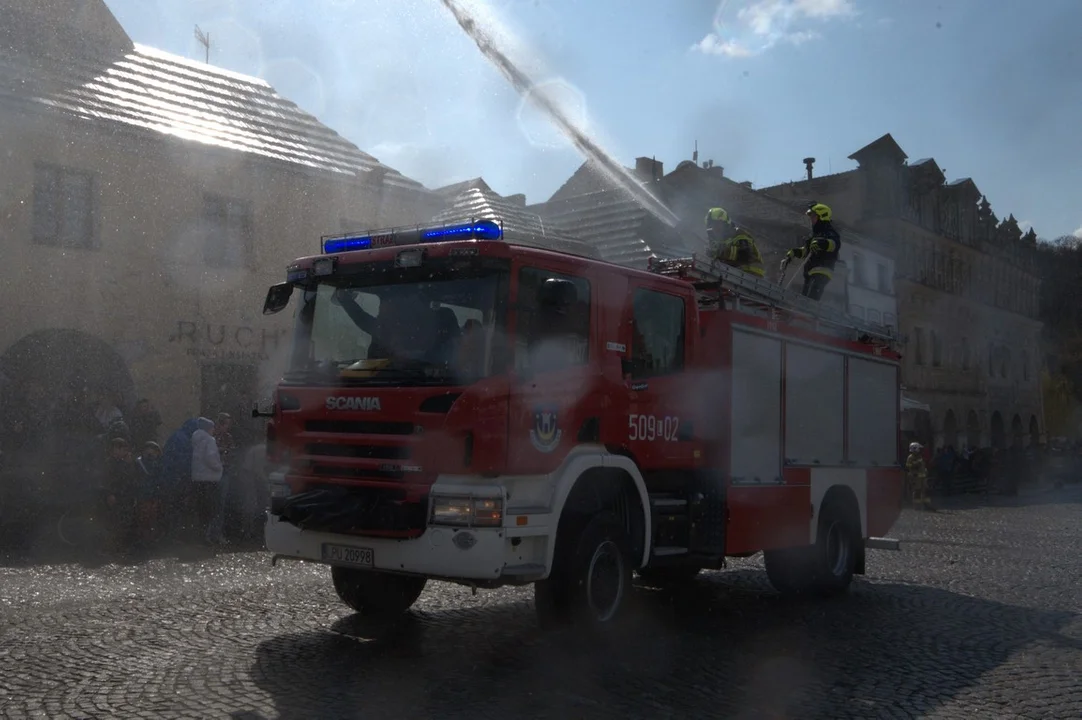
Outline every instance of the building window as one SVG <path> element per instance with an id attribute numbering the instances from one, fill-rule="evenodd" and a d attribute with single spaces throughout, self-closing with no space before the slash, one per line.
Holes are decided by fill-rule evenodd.
<path id="1" fill-rule="evenodd" d="M 873 309 L 869 309 L 867 315 L 867 319 L 869 323 L 876 324 L 880 324 L 881 320 L 880 311 Z"/>
<path id="2" fill-rule="evenodd" d="M 654 290 L 640 289 L 635 292 L 633 306 L 632 361 L 632 376 L 639 378 L 670 374 L 682 370 L 684 362 L 685 324 L 685 307 L 683 298 Z"/>
<path id="3" fill-rule="evenodd" d="M 923 349 L 923 329 L 918 327 L 914 329 L 914 339 L 915 343 L 914 352 L 914 364 L 920 366 L 924 364 Z"/>
<path id="4" fill-rule="evenodd" d="M 883 316 L 883 324 L 888 327 L 895 329 L 897 328 L 897 319 L 895 315 L 890 313 L 885 313 Z"/>
<path id="5" fill-rule="evenodd" d="M 891 280 L 887 265 L 880 263 L 877 266 L 877 270 L 878 288 L 880 292 L 887 294 L 891 294 Z"/>
<path id="6" fill-rule="evenodd" d="M 932 363 L 934 367 L 940 367 L 942 364 L 942 340 L 939 334 L 934 329 L 931 333 L 932 347 Z"/>
<path id="7" fill-rule="evenodd" d="M 248 266 L 251 257 L 252 213 L 251 202 L 210 194 L 204 196 L 204 220 L 206 234 L 204 240 L 204 261 L 211 267 L 243 268 Z"/>
<path id="8" fill-rule="evenodd" d="M 864 264 L 862 256 L 859 254 L 853 253 L 853 284 L 862 287 L 868 287 L 868 282 L 864 269 Z"/>
<path id="9" fill-rule="evenodd" d="M 1029 359 L 1028 352 L 1023 351 L 1022 356 L 1022 370 L 1023 380 L 1028 382 L 1029 378 Z"/>
<path id="10" fill-rule="evenodd" d="M 98 247 L 95 230 L 95 179 L 93 174 L 68 168 L 40 163 L 35 165 L 33 204 L 33 221 L 32 236 L 35 243 L 65 248 L 92 249 Z"/>
<path id="11" fill-rule="evenodd" d="M 968 370 L 970 367 L 970 348 L 968 338 L 963 337 L 961 341 L 961 364 L 963 370 Z"/>
<path id="12" fill-rule="evenodd" d="M 850 305 L 850 309 L 849 311 L 851 316 L 858 318 L 863 321 L 865 318 L 865 311 L 863 306 L 858 305 Z"/>

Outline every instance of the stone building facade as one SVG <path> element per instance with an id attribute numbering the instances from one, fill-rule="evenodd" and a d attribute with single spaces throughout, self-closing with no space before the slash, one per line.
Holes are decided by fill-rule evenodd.
<path id="1" fill-rule="evenodd" d="M 319 251 L 320 234 L 424 221 L 444 207 L 441 198 L 363 152 L 280 95 L 265 82 L 134 44 L 101 0 L 0 0 L 0 137 L 4 137 L 0 189 L 0 229 L 7 280 L 0 287 L 0 368 L 3 372 L 5 418 L 20 416 L 36 427 L 49 428 L 60 418 L 85 412 L 85 388 L 100 385 L 129 405 L 135 397 L 147 396 L 160 408 L 167 432 L 191 415 L 225 410 L 243 416 L 277 378 L 288 343 L 290 312 L 267 318 L 260 313 L 267 285 L 282 280 L 290 259 Z"/>
<path id="2" fill-rule="evenodd" d="M 1033 250 L 1037 235 L 1031 230 L 1024 235 L 1012 215 L 1000 222 L 971 178 L 949 182 L 933 158 L 908 163 L 906 154 L 888 133 L 849 157 L 859 164 L 855 170 L 764 188 L 762 194 L 792 202 L 817 200 L 831 204 L 836 217 L 855 226 L 860 232 L 890 241 L 894 249 L 901 334 L 906 341 L 903 380 L 908 395 L 930 407 L 931 428 L 925 441 L 939 446 L 1008 446 L 1039 441 L 1044 431 L 1040 377 L 1039 279 Z"/>

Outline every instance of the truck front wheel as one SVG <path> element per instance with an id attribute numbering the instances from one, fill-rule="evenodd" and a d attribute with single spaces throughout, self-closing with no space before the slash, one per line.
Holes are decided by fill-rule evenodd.
<path id="1" fill-rule="evenodd" d="M 427 582 L 427 578 L 399 575 L 376 571 L 369 571 L 335 566 L 330 569 L 335 590 L 341 600 L 360 615 L 367 617 L 402 614 L 414 604 L 424 589 Z"/>
<path id="2" fill-rule="evenodd" d="M 535 605 L 540 625 L 546 629 L 570 625 L 589 631 L 603 630 L 615 624 L 625 607 L 632 585 L 631 543 L 626 531 L 615 515 L 606 512 L 595 515 L 573 537 L 557 542 L 553 568 L 549 578 L 535 583 Z"/>

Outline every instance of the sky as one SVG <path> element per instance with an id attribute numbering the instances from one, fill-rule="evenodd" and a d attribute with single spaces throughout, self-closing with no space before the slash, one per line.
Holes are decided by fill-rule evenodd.
<path id="1" fill-rule="evenodd" d="M 711 159 L 730 177 L 762 187 L 804 177 L 803 157 L 814 156 L 817 175 L 855 168 L 847 156 L 889 131 L 913 161 L 933 156 L 950 180 L 971 176 L 1000 218 L 1011 215 L 1046 239 L 1082 232 L 1082 46 L 1076 41 L 1082 15 L 1080 0 L 557 0 L 459 0 L 493 23 L 510 53 L 575 122 L 590 132 L 619 162 L 632 167 L 637 156 L 657 157 L 669 171 L 699 148 L 699 161 Z M 525 193 L 529 203 L 545 201 L 584 161 L 582 155 L 488 63 L 438 0 L 105 0 L 133 41 L 187 57 L 205 59 L 194 26 L 209 34 L 211 64 L 266 79 L 282 94 L 384 163 L 432 188 L 481 175 L 500 194 Z"/>

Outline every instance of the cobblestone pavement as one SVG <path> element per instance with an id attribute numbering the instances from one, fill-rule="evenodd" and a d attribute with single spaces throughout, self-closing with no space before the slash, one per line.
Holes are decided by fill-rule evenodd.
<path id="1" fill-rule="evenodd" d="M 886 717 L 972 718 L 1082 718 L 1082 491 L 1072 489 L 980 507 L 957 502 L 933 515 L 907 511 L 892 535 L 904 541 L 902 552 L 870 551 L 868 574 L 841 600 L 787 601 L 769 591 L 758 557 L 736 562 L 731 570 L 706 574 L 693 590 L 677 595 L 639 589 L 631 633 L 614 644 L 583 652 L 544 637 L 535 628 L 530 589 L 478 592 L 433 582 L 412 614 L 395 627 L 363 627 L 335 599 L 325 569 L 289 563 L 272 569 L 265 553 L 235 553 L 199 560 L 157 560 L 143 564 L 89 568 L 64 564 L 0 568 L 0 717 L 394 718 L 813 718 Z"/>

